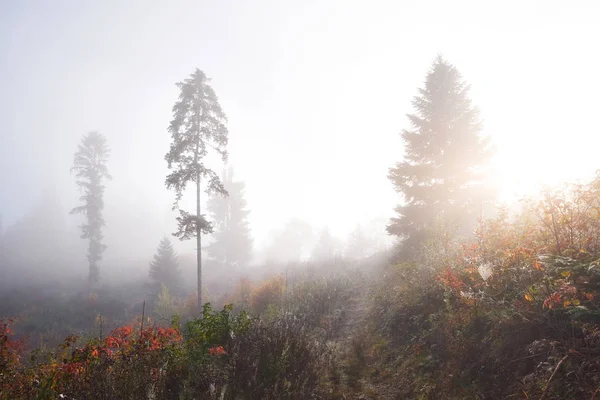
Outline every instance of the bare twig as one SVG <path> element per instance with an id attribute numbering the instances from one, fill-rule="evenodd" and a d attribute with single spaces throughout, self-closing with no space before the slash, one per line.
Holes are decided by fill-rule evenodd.
<path id="1" fill-rule="evenodd" d="M 543 400 L 545 397 L 550 384 L 556 373 L 564 361 L 568 358 L 569 354 L 567 354 L 559 361 L 550 377 L 545 386 L 542 394 L 539 400 Z"/>
<path id="2" fill-rule="evenodd" d="M 511 364 L 511 363 L 519 361 L 536 357 L 542 355 L 546 354 L 544 353 L 538 353 L 540 354 L 536 354 L 523 357 L 509 361 L 506 365 Z"/>
<path id="3" fill-rule="evenodd" d="M 600 385 L 594 392 L 590 400 L 595 400 L 596 396 L 596 395 L 600 390 Z"/>
<path id="4" fill-rule="evenodd" d="M 144 333 L 143 332 L 144 323 L 145 313 L 145 299 L 143 302 L 142 316 L 141 323 L 141 327 L 140 334 Z"/>

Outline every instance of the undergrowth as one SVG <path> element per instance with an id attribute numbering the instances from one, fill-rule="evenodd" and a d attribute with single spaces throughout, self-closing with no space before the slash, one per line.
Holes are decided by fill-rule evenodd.
<path id="1" fill-rule="evenodd" d="M 462 241 L 438 228 L 415 259 L 386 267 L 369 288 L 365 309 L 357 308 L 369 282 L 364 271 L 338 271 L 328 276 L 300 279 L 290 286 L 278 275 L 256 286 L 240 283 L 240 304 L 215 311 L 207 303 L 201 317 L 182 322 L 177 316 L 169 327 L 139 319 L 104 336 L 68 337 L 58 348 L 25 352 L 23 343 L 11 336 L 12 319 L 0 323 L 0 399 L 197 399 L 350 399 L 600 399 L 600 178 L 590 184 L 547 193 L 541 201 L 528 204 L 523 213 L 512 219 L 502 210 L 493 220 L 481 220 L 474 240 Z"/>

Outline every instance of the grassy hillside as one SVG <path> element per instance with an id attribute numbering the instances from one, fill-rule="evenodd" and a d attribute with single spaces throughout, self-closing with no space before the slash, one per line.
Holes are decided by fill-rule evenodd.
<path id="1" fill-rule="evenodd" d="M 480 221 L 474 240 L 462 241 L 440 228 L 415 259 L 394 264 L 390 254 L 355 264 L 341 264 L 286 283 L 284 275 L 275 275 L 259 283 L 241 282 L 233 294 L 221 301 L 234 303 L 215 310 L 206 304 L 202 317 L 177 316 L 177 299 L 161 298 L 164 313 L 173 315 L 170 321 L 140 315 L 108 334 L 97 330 L 78 337 L 69 336 L 57 347 L 28 352 L 11 333 L 8 319 L 0 327 L 0 398 L 137 399 L 284 399 L 596 399 L 600 388 L 600 184 L 598 180 L 589 184 L 546 193 L 541 201 L 528 203 L 521 214 L 510 218 L 504 211 L 492 220 Z"/>

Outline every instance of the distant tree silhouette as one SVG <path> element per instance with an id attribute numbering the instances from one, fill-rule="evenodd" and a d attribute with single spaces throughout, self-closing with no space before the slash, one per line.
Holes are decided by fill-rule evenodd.
<path id="1" fill-rule="evenodd" d="M 266 249 L 265 255 L 268 262 L 297 262 L 309 255 L 307 251 L 313 247 L 314 241 L 314 233 L 311 225 L 304 221 L 299 219 L 293 218 L 286 222 L 282 229 L 272 233 L 271 242 Z"/>
<path id="2" fill-rule="evenodd" d="M 313 249 L 311 257 L 314 261 L 326 261 L 330 260 L 339 255 L 338 252 L 339 248 L 339 244 L 336 239 L 332 235 L 328 227 L 324 227 L 319 233 L 317 241 L 315 246 Z"/>
<path id="3" fill-rule="evenodd" d="M 164 237 L 159 244 L 157 251 L 150 263 L 149 276 L 152 280 L 154 284 L 154 289 L 157 290 L 163 285 L 171 292 L 177 292 L 181 289 L 182 279 L 181 272 L 179 268 L 179 262 L 178 257 L 174 250 L 172 243 L 167 237 Z"/>
<path id="4" fill-rule="evenodd" d="M 402 132 L 405 148 L 404 160 L 391 169 L 388 176 L 397 191 L 402 194 L 404 203 L 396 207 L 397 216 L 393 218 L 387 228 L 388 232 L 401 238 L 405 255 L 410 256 L 427 237 L 429 231 L 440 220 L 452 227 L 461 226 L 466 232 L 472 227 L 481 209 L 483 199 L 489 195 L 482 185 L 486 166 L 491 155 L 491 150 L 488 139 L 481 136 L 482 124 L 479 118 L 477 108 L 473 107 L 468 96 L 469 86 L 463 81 L 458 69 L 438 55 L 426 79 L 425 84 L 413 101 L 415 113 L 407 115 L 413 128 Z"/>
<path id="5" fill-rule="evenodd" d="M 377 217 L 364 222 L 362 226 L 366 235 L 369 240 L 369 244 L 373 253 L 385 251 L 393 247 L 394 243 L 396 242 L 396 238 L 388 234 L 386 229 L 389 219 L 385 217 Z"/>
<path id="6" fill-rule="evenodd" d="M 245 186 L 243 182 L 233 181 L 233 167 L 223 172 L 223 184 L 229 195 L 228 196 L 214 195 L 209 198 L 207 208 L 213 228 L 213 241 L 206 248 L 209 257 L 216 261 L 221 267 L 228 271 L 233 269 L 246 267 L 252 259 L 252 239 L 250 235 L 250 230 L 247 218 L 250 212 L 247 208 L 247 203 L 244 197 Z"/>
<path id="7" fill-rule="evenodd" d="M 5 275 L 7 270 L 4 258 L 4 236 L 3 221 L 3 217 L 1 212 L 0 215 L 0 275 L 3 279 L 7 279 Z"/>
<path id="8" fill-rule="evenodd" d="M 176 84 L 180 91 L 179 99 L 173 106 L 173 118 L 168 129 L 172 139 L 170 149 L 165 158 L 171 172 L 166 178 L 166 187 L 175 191 L 176 197 L 174 209 L 179 209 L 178 230 L 174 235 L 183 240 L 197 237 L 197 269 L 198 311 L 201 311 L 202 301 L 202 282 L 201 233 L 212 233 L 211 225 L 201 213 L 201 179 L 206 180 L 206 192 L 228 195 L 217 174 L 204 164 L 203 160 L 209 153 L 209 149 L 214 150 L 225 162 L 227 158 L 228 129 L 225 124 L 227 120 L 213 89 L 209 84 L 209 80 L 201 70 L 196 69 L 189 78 Z M 191 182 L 196 183 L 196 214 L 189 213 L 179 208 L 179 203 L 187 186 Z"/>
<path id="9" fill-rule="evenodd" d="M 43 190 L 39 198 L 27 212 L 11 225 L 7 226 L 0 238 L 0 264 L 0 272 L 4 271 L 6 279 L 11 279 L 0 283 L 25 283 L 43 282 L 50 285 L 50 280 L 62 280 L 76 274 L 68 273 L 64 266 L 73 261 L 70 253 L 65 211 L 54 188 L 49 187 Z M 31 251 L 35 244 L 35 251 Z"/>
<path id="10" fill-rule="evenodd" d="M 105 187 L 103 183 L 105 179 L 110 181 L 111 177 L 106 165 L 110 151 L 105 137 L 97 132 L 91 132 L 83 136 L 74 157 L 74 163 L 71 169 L 76 174 L 76 183 L 82 194 L 80 198 L 83 204 L 71 210 L 71 214 L 83 214 L 87 221 L 81 225 L 81 238 L 89 240 L 88 252 L 87 256 L 89 264 L 89 290 L 99 278 L 99 264 L 106 246 L 102 244 L 102 228 L 105 224 L 103 213 L 104 204 L 103 197 Z"/>
<path id="11" fill-rule="evenodd" d="M 373 247 L 372 242 L 365 232 L 363 228 L 360 224 L 357 224 L 354 230 L 350 234 L 346 246 L 345 254 L 347 258 L 354 259 L 360 259 L 366 257 L 373 251 Z"/>

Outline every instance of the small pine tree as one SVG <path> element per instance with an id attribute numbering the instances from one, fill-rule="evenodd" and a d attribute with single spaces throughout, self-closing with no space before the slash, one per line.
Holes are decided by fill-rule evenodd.
<path id="1" fill-rule="evenodd" d="M 157 252 L 150 263 L 149 275 L 153 282 L 156 290 L 162 285 L 172 292 L 178 292 L 181 288 L 182 279 L 179 267 L 178 257 L 174 250 L 172 243 L 166 236 L 161 241 L 157 250 Z"/>
<path id="2" fill-rule="evenodd" d="M 160 286 L 160 291 L 154 304 L 154 314 L 161 320 L 166 321 L 170 321 L 173 316 L 177 314 L 181 314 L 183 310 L 181 306 L 179 301 L 178 301 L 172 297 L 167 286 L 163 282 Z"/>

